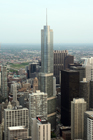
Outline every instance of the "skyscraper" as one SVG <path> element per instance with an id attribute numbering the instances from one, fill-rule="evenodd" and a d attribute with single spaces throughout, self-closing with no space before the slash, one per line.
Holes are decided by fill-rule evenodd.
<path id="1" fill-rule="evenodd" d="M 47 120 L 47 94 L 39 91 L 36 91 L 36 93 L 29 94 L 29 125 L 30 123 L 29 127 L 30 125 L 29 130 L 30 128 L 29 132 L 30 130 L 30 136 L 32 132 L 32 130 L 31 132 L 32 118 L 36 118 L 37 115 L 43 115 Z"/>
<path id="2" fill-rule="evenodd" d="M 69 65 L 71 70 L 74 70 L 79 72 L 79 81 L 82 81 L 84 77 L 85 79 L 86 75 L 85 73 L 86 73 L 85 67 L 81 66 L 83 65 L 79 66 L 75 65 L 72 64 L 72 65 L 73 66 Z"/>
<path id="3" fill-rule="evenodd" d="M 68 51 L 66 50 L 61 51 L 59 50 L 54 50 L 53 54 L 54 52 L 54 75 L 56 78 L 56 83 L 59 84 L 59 72 L 60 70 L 64 70 L 64 60 L 67 55 L 68 55 Z"/>
<path id="4" fill-rule="evenodd" d="M 1 93 L 4 98 L 7 98 L 8 97 L 7 86 L 7 70 L 6 66 L 2 66 L 1 69 Z"/>
<path id="5" fill-rule="evenodd" d="M 65 70 L 68 69 L 69 64 L 73 64 L 74 62 L 74 56 L 72 55 L 67 55 L 64 60 L 64 68 Z"/>
<path id="6" fill-rule="evenodd" d="M 17 84 L 15 83 L 13 84 L 11 84 L 11 85 L 13 92 L 13 101 L 14 105 L 19 106 L 19 103 L 17 99 Z"/>
<path id="7" fill-rule="evenodd" d="M 50 26 L 47 25 L 47 19 L 46 22 L 46 26 L 43 27 L 45 28 L 41 30 L 41 73 L 39 73 L 39 88 L 41 91 L 42 92 L 47 93 L 47 98 L 48 110 L 47 115 L 48 113 L 48 120 L 51 124 L 53 129 L 54 127 L 55 129 L 56 121 L 56 98 L 57 97 L 53 96 L 53 30 L 50 29 Z"/>
<path id="8" fill-rule="evenodd" d="M 93 108 L 93 80 L 90 80 L 90 108 Z"/>
<path id="9" fill-rule="evenodd" d="M 71 70 L 62 70 L 61 73 L 61 123 L 65 126 L 70 126 L 71 124 L 71 102 L 73 99 L 74 98 L 80 97 L 79 96 L 79 72 Z"/>
<path id="10" fill-rule="evenodd" d="M 70 55 L 68 55 L 68 51 L 66 50 L 55 50 L 53 51 L 54 55 L 54 75 L 56 78 L 56 83 L 59 84 L 59 74 L 60 70 L 63 70 L 66 69 L 64 70 L 68 69 L 68 64 L 73 64 L 74 62 L 74 56 Z"/>
<path id="11" fill-rule="evenodd" d="M 71 140 L 78 139 L 83 139 L 84 137 L 84 113 L 86 110 L 86 103 L 83 98 L 78 98 L 80 99 L 73 99 L 73 101 L 71 101 Z"/>

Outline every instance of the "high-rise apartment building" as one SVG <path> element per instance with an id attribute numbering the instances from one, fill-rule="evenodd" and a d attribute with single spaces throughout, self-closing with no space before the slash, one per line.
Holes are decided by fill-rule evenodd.
<path id="1" fill-rule="evenodd" d="M 6 66 L 2 66 L 1 69 L 1 93 L 4 98 L 8 98 L 7 85 L 7 70 Z"/>
<path id="2" fill-rule="evenodd" d="M 74 98 L 72 102 L 71 100 L 71 140 L 78 139 L 84 139 L 84 113 L 86 110 L 86 103 L 84 99 L 82 98 L 76 99 Z"/>
<path id="3" fill-rule="evenodd" d="M 61 123 L 65 126 L 70 126 L 71 124 L 71 102 L 73 99 L 74 98 L 80 97 L 79 96 L 79 72 L 71 70 L 62 70 L 61 73 Z"/>
<path id="4" fill-rule="evenodd" d="M 18 107 L 12 108 L 12 106 L 10 102 L 9 103 L 9 104 L 7 108 L 8 109 L 4 109 L 4 140 L 8 140 L 8 127 L 17 126 L 24 126 L 29 129 L 29 125 L 28 114 L 28 109 L 26 108 L 21 108 L 23 107 L 19 108 L 21 107 L 17 108 Z"/>
<path id="5" fill-rule="evenodd" d="M 41 91 L 36 91 L 36 93 L 29 94 L 29 128 L 30 136 L 32 132 L 31 133 L 32 129 L 31 131 L 32 118 L 36 118 L 37 115 L 43 115 L 47 120 L 47 93 L 39 92 Z"/>
<path id="6" fill-rule="evenodd" d="M 32 118 L 32 140 L 51 140 L 51 124 L 44 118 L 40 116 L 35 117 L 37 118 Z"/>
<path id="7" fill-rule="evenodd" d="M 55 128 L 56 126 L 56 98 L 57 97 L 53 96 L 53 30 L 52 30 L 49 28 L 51 27 L 46 24 L 47 25 L 43 27 L 45 28 L 41 30 L 41 73 L 39 73 L 39 88 L 41 92 L 47 93 L 47 103 L 48 109 L 47 107 L 48 120 L 51 124 L 52 128 Z"/>
<path id="8" fill-rule="evenodd" d="M 86 111 L 84 114 L 84 140 L 93 140 L 93 111 Z"/>

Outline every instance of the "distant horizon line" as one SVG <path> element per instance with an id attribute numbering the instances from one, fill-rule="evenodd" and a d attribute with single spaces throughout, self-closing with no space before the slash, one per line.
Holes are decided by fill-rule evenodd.
<path id="1" fill-rule="evenodd" d="M 8 44 L 6 45 L 10 44 L 8 45 L 12 44 L 10 45 L 16 44 L 21 45 L 25 44 L 23 45 L 41 45 L 41 43 L 0 43 L 0 45 L 5 45 Z M 71 44 L 71 45 L 78 44 L 85 44 L 83 45 L 88 44 L 93 44 L 93 43 L 52 43 L 55 44 L 59 44 L 57 45 L 64 44 L 68 45 Z"/>

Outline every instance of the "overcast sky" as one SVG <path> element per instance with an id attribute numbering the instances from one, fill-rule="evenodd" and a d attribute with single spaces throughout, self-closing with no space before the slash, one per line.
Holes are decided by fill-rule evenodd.
<path id="1" fill-rule="evenodd" d="M 48 19 L 48 25 L 50 25 L 50 28 L 53 29 L 54 35 L 54 43 L 93 43 L 93 0 L 0 0 L 0 42 L 3 43 L 31 43 L 40 44 L 41 42 L 41 30 L 46 23 L 46 9 L 47 7 Z"/>

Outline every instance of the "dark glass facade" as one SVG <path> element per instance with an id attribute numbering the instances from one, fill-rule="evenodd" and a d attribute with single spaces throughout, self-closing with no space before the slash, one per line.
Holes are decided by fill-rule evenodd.
<path id="1" fill-rule="evenodd" d="M 73 99 L 74 98 L 80 97 L 79 96 L 79 72 L 70 70 L 69 71 L 63 70 L 61 72 L 61 123 L 65 126 L 70 126 L 71 124 L 71 102 Z"/>

